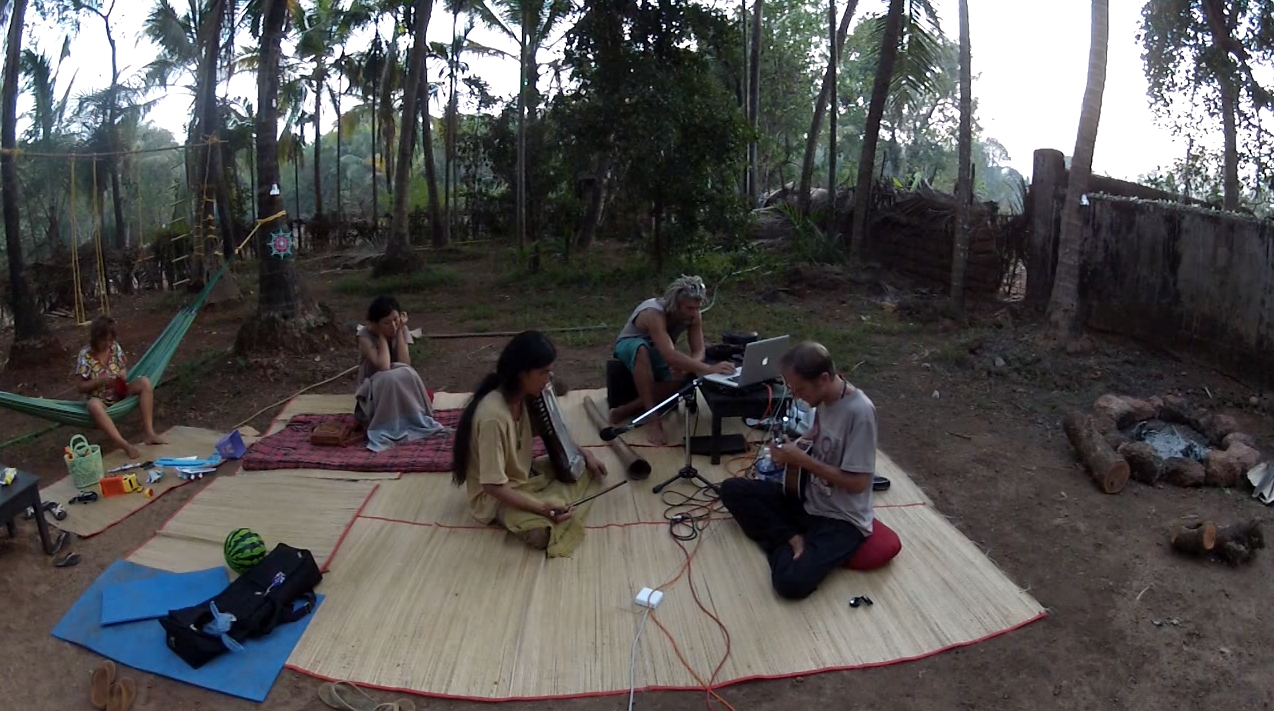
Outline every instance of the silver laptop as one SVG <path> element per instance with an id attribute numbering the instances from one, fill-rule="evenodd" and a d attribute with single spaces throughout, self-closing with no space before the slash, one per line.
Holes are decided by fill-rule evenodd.
<path id="1" fill-rule="evenodd" d="M 758 383 L 778 378 L 780 374 L 779 360 L 789 348 L 789 335 L 783 335 L 778 337 L 756 341 L 746 345 L 743 366 L 736 369 L 733 375 L 711 374 L 704 376 L 704 380 L 720 386 L 735 388 L 745 387 Z"/>

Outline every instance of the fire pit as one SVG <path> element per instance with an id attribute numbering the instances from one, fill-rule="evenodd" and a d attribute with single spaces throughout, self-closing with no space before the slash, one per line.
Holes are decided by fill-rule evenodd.
<path id="1" fill-rule="evenodd" d="M 1069 439 L 1097 481 L 1107 493 L 1118 493 L 1129 478 L 1151 485 L 1162 483 L 1185 487 L 1201 486 L 1236 487 L 1247 471 L 1259 463 L 1261 456 L 1252 437 L 1240 431 L 1237 422 L 1230 416 L 1210 412 L 1178 396 L 1143 399 L 1107 394 L 1097 400 L 1091 413 L 1069 412 L 1063 423 Z"/>

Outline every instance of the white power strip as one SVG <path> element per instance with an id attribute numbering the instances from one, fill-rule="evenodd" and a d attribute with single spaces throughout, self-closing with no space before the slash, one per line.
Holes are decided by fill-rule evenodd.
<path id="1" fill-rule="evenodd" d="M 658 590 L 654 590 L 645 586 L 636 596 L 635 602 L 638 606 L 648 608 L 652 610 L 656 609 L 664 597 L 664 593 Z"/>

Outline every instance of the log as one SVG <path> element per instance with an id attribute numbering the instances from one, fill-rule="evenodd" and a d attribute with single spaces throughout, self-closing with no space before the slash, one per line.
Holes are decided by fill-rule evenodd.
<path id="1" fill-rule="evenodd" d="M 1215 552 L 1218 557 L 1229 565 L 1234 566 L 1248 562 L 1254 558 L 1258 550 L 1264 548 L 1263 534 L 1258 521 L 1253 520 L 1246 522 L 1218 528 Z"/>
<path id="2" fill-rule="evenodd" d="M 1063 427 L 1070 442 L 1089 471 L 1090 475 L 1105 493 L 1113 494 L 1121 492 L 1130 477 L 1130 465 L 1110 447 L 1102 436 L 1092 425 L 1088 416 L 1078 411 L 1071 411 L 1063 418 Z"/>
<path id="3" fill-rule="evenodd" d="M 1235 566 L 1251 561 L 1259 550 L 1264 548 L 1263 534 L 1258 521 L 1253 520 L 1222 527 L 1210 522 L 1200 522 L 1182 526 L 1175 531 L 1171 540 L 1171 547 L 1179 552 L 1220 561 Z"/>
<path id="4" fill-rule="evenodd" d="M 1171 544 L 1174 550 L 1198 556 L 1204 556 L 1215 549 L 1218 536 L 1218 530 L 1216 525 L 1209 523 L 1195 523 L 1178 528 L 1172 537 Z"/>
<path id="5" fill-rule="evenodd" d="M 1203 486 L 1206 480 L 1206 474 L 1204 466 L 1195 460 L 1181 457 L 1172 457 L 1164 461 L 1161 472 L 1161 481 L 1181 487 L 1192 487 Z"/>
<path id="6" fill-rule="evenodd" d="M 608 443 L 623 465 L 630 480 L 645 480 L 653 471 L 648 461 L 638 456 L 625 442 L 617 438 Z M 584 402 L 584 408 L 593 424 L 600 430 L 610 426 L 607 418 L 602 415 L 600 409 L 593 399 L 585 397 Z"/>
<path id="7" fill-rule="evenodd" d="M 1118 447 L 1116 451 L 1121 456 L 1129 463 L 1131 478 L 1142 483 L 1150 485 L 1156 484 L 1162 473 L 1162 460 L 1155 452 L 1151 446 L 1143 442 L 1128 442 Z"/>
<path id="8" fill-rule="evenodd" d="M 1168 396 L 1163 399 L 1163 405 L 1160 411 L 1160 419 L 1168 423 L 1185 425 L 1202 434 L 1204 428 L 1202 423 L 1206 413 L 1200 410 L 1187 400 L 1179 396 Z"/>
<path id="9" fill-rule="evenodd" d="M 1095 430 L 1099 433 L 1110 447 L 1116 451 L 1122 446 L 1133 441 L 1123 431 L 1119 429 L 1115 421 L 1106 415 L 1100 414 L 1090 415 L 1090 421 Z"/>

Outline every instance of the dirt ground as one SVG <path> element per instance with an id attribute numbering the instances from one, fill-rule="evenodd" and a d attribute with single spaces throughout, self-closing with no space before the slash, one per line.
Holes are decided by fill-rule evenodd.
<path id="1" fill-rule="evenodd" d="M 803 273 L 761 286 L 737 280 L 708 319 L 709 338 L 726 328 L 781 329 L 831 342 L 843 370 L 875 400 L 880 416 L 880 445 L 926 489 L 939 509 L 1050 611 L 1048 618 L 980 644 L 893 666 L 735 685 L 720 692 L 737 709 L 837 707 L 847 709 L 1067 709 L 1268 708 L 1274 698 L 1274 633 L 1257 620 L 1271 590 L 1271 550 L 1239 569 L 1177 557 L 1167 548 L 1168 532 L 1183 517 L 1197 516 L 1224 523 L 1269 516 L 1244 490 L 1187 490 L 1130 484 L 1120 495 L 1102 495 L 1075 462 L 1059 424 L 1064 407 L 1086 407 L 1109 390 L 1142 396 L 1181 393 L 1234 416 L 1266 446 L 1274 442 L 1274 423 L 1249 401 L 1268 395 L 1210 370 L 1109 337 L 1097 337 L 1095 349 L 1079 355 L 1051 354 L 1035 346 L 1035 329 L 1002 305 L 983 306 L 971 324 L 958 326 L 913 307 L 896 290 L 849 279 Z M 15 540 L 0 535 L 0 708 L 37 710 L 86 709 L 88 677 L 99 657 L 49 635 L 55 623 L 97 575 L 148 539 L 162 522 L 206 485 L 199 482 L 171 492 L 102 535 L 68 544 L 84 556 L 77 568 L 55 569 L 39 551 L 34 523 L 19 521 Z M 158 424 L 231 428 L 253 413 L 354 364 L 354 349 L 280 361 L 241 362 L 228 353 L 237 328 L 252 308 L 254 296 L 246 287 L 243 302 L 214 305 L 201 314 L 167 374 L 175 380 L 159 389 Z M 413 282 L 416 293 L 400 293 L 413 324 L 430 334 L 588 322 L 594 317 L 620 321 L 658 280 L 613 284 L 605 277 L 567 280 L 555 312 L 546 311 L 546 282 L 501 278 L 487 260 L 451 264 L 443 278 Z M 321 709 L 316 680 L 285 670 L 264 705 L 245 702 L 147 674 L 128 672 L 139 681 L 138 709 Z M 429 340 L 420 368 L 434 390 L 467 391 L 492 364 L 503 337 Z M 186 295 L 150 294 L 114 300 L 122 344 L 135 357 L 163 327 Z M 72 355 L 87 335 L 84 328 L 53 320 L 67 352 L 39 371 L 0 375 L 0 389 L 54 397 L 69 386 Z M 575 387 L 601 387 L 601 362 L 614 331 L 561 337 L 559 372 Z M 0 452 L 0 461 L 39 473 L 45 484 L 65 475 L 58 453 L 71 432 L 64 428 Z M 347 274 L 327 272 L 318 261 L 306 264 L 304 279 L 311 293 L 332 307 L 342 324 L 355 324 L 368 297 L 333 288 Z M 673 710 L 704 707 L 704 694 L 660 692 L 639 695 L 637 708 Z M 627 701 L 618 697 L 500 705 L 512 709 L 616 709 Z M 0 440 L 44 427 L 38 420 L 3 411 Z M 418 708 L 475 710 L 487 704 L 417 698 Z M 337 393 L 354 387 L 349 375 L 316 391 Z M 251 420 L 263 430 L 279 404 Z M 239 279 L 240 287 L 255 282 L 250 271 Z M 138 435 L 134 419 L 125 434 Z"/>

